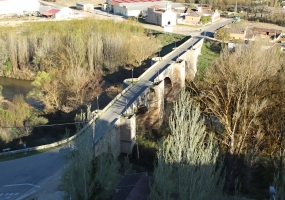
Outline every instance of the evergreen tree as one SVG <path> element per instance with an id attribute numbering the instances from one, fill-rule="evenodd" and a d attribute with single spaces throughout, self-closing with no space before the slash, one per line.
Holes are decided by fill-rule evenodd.
<path id="1" fill-rule="evenodd" d="M 171 115 L 169 121 L 170 122 L 171 134 L 166 138 L 159 142 L 159 150 L 157 154 L 157 165 L 154 172 L 154 181 L 151 187 L 150 199 L 161 199 L 165 200 L 172 199 L 179 199 L 184 200 L 189 199 L 193 200 L 198 199 L 221 199 L 221 195 L 223 183 L 218 184 L 218 181 L 223 182 L 220 176 L 220 167 L 217 167 L 217 160 L 219 152 L 217 146 L 214 141 L 212 133 L 207 133 L 204 119 L 203 118 L 197 105 L 195 105 L 189 94 L 185 92 L 182 92 L 179 99 L 174 105 L 174 110 Z"/>

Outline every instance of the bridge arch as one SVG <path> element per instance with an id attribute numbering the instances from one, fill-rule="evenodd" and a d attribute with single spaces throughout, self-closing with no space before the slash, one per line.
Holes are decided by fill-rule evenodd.
<path id="1" fill-rule="evenodd" d="M 136 111 L 136 115 L 138 115 L 145 114 L 148 110 L 148 109 L 147 105 L 143 104 L 142 104 L 138 106 Z"/>
<path id="2" fill-rule="evenodd" d="M 164 80 L 164 101 L 167 101 L 167 97 L 171 94 L 172 88 L 172 84 L 173 84 L 170 78 L 169 77 L 165 77 Z"/>

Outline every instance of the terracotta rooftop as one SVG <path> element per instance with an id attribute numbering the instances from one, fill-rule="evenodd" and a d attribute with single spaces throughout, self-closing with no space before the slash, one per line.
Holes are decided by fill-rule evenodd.
<path id="1" fill-rule="evenodd" d="M 202 6 L 202 8 L 201 6 L 202 10 L 211 10 L 211 8 L 210 7 L 206 7 Z"/>
<path id="2" fill-rule="evenodd" d="M 60 12 L 60 10 L 53 8 L 50 9 L 45 12 L 41 14 L 45 15 L 54 15 L 59 12 Z"/>
<path id="3" fill-rule="evenodd" d="M 112 200 L 127 200 L 125 199 L 132 200 L 147 200 L 149 193 L 150 195 L 150 191 L 149 184 L 150 178 L 146 172 L 142 173 L 141 173 L 125 175 L 120 181 L 117 187 L 117 192 L 113 198 Z"/>
<path id="4" fill-rule="evenodd" d="M 110 0 L 111 4 L 114 5 L 118 4 L 119 3 L 131 3 L 146 2 L 159 2 L 162 0 Z"/>
<path id="5" fill-rule="evenodd" d="M 274 34 L 278 35 L 281 34 L 282 30 L 271 29 L 261 28 L 254 27 L 253 29 L 252 27 L 252 31 L 255 33 L 263 34 L 264 33 L 267 35 L 276 35 Z"/>
<path id="6" fill-rule="evenodd" d="M 227 28 L 228 31 L 233 34 L 244 34 L 245 33 L 245 29 L 241 28 Z"/>
<path id="7" fill-rule="evenodd" d="M 186 12 L 189 16 L 196 16 L 194 17 L 202 16 L 206 14 L 207 15 L 211 15 L 216 11 L 211 10 L 208 6 L 207 9 L 202 9 L 202 12 L 198 12 L 198 10 L 194 9 L 188 8 Z"/>
<path id="8" fill-rule="evenodd" d="M 187 9 L 187 15 L 189 16 L 198 17 L 202 16 L 196 11 L 190 10 L 189 12 Z"/>
<path id="9" fill-rule="evenodd" d="M 202 10 L 203 15 L 204 14 L 208 14 L 211 15 L 216 11 L 210 10 L 206 9 L 208 10 Z"/>

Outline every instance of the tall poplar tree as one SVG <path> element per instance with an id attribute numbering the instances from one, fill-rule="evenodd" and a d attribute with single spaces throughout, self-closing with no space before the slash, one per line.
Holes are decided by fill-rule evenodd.
<path id="1" fill-rule="evenodd" d="M 111 198 L 115 193 L 115 189 L 118 182 L 118 171 L 119 163 L 117 159 L 118 154 L 112 153 L 108 150 L 110 144 L 110 134 L 106 134 L 100 141 L 98 145 L 99 151 L 97 156 L 96 151 L 93 146 L 93 132 L 91 127 L 85 129 L 85 131 L 72 142 L 70 142 L 61 150 L 62 154 L 65 159 L 65 163 L 63 167 L 61 179 L 63 189 L 66 193 L 66 197 L 73 199 L 87 200 L 90 199 L 94 200 L 98 199 L 102 200 Z M 76 121 L 83 121 L 82 125 L 77 125 L 77 131 L 80 131 L 83 125 L 85 125 L 84 121 L 90 120 L 90 106 L 88 106 L 86 115 L 82 113 L 76 116 Z"/>
<path id="2" fill-rule="evenodd" d="M 169 122 L 171 133 L 168 137 L 159 142 L 159 150 L 157 154 L 157 164 L 154 173 L 154 181 L 151 187 L 150 199 L 161 199 L 165 200 L 172 199 L 192 199 L 212 199 L 216 197 L 221 199 L 221 195 L 223 180 L 220 176 L 220 167 L 217 167 L 217 160 L 219 152 L 217 146 L 214 141 L 212 133 L 207 133 L 204 119 L 201 115 L 199 108 L 193 101 L 188 93 L 182 92 L 179 99 L 174 105 L 174 110 L 170 117 Z M 220 185 L 218 183 L 220 179 Z"/>

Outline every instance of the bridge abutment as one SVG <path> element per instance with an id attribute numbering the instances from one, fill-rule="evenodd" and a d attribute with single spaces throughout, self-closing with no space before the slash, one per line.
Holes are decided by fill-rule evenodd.
<path id="1" fill-rule="evenodd" d="M 135 114 L 130 117 L 122 117 L 117 121 L 116 125 L 119 129 L 120 143 L 120 152 L 123 153 L 131 154 L 132 152 L 133 147 L 135 143 L 136 135 L 136 116 Z"/>

